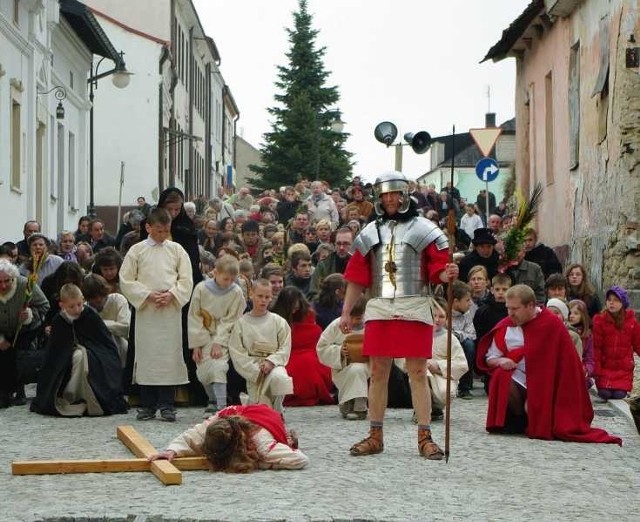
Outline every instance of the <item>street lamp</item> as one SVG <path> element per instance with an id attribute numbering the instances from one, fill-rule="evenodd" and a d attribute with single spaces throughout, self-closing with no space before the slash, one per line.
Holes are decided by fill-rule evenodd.
<path id="1" fill-rule="evenodd" d="M 391 122 L 386 121 L 380 123 L 375 127 L 374 134 L 376 140 L 384 144 L 388 147 L 392 145 L 395 147 L 395 163 L 394 170 L 402 172 L 402 146 L 411 146 L 415 153 L 420 154 L 427 152 L 431 144 L 431 137 L 429 133 L 425 131 L 420 131 L 414 134 L 409 132 L 404 134 L 404 139 L 407 143 L 400 142 L 394 145 L 393 143 L 397 136 L 398 132 L 396 125 Z"/>
<path id="2" fill-rule="evenodd" d="M 90 114 L 89 131 L 89 203 L 87 213 L 91 218 L 95 217 L 94 184 L 94 89 L 97 89 L 99 80 L 112 74 L 112 82 L 114 86 L 120 89 L 126 88 L 130 81 L 130 76 L 133 74 L 126 69 L 126 65 L 123 58 L 125 52 L 120 52 L 113 69 L 102 73 L 98 73 L 99 68 L 105 57 L 101 58 L 94 67 L 92 62 L 91 74 L 87 81 L 89 88 Z"/>
<path id="3" fill-rule="evenodd" d="M 324 126 L 323 123 L 323 117 L 329 116 L 331 119 L 329 123 L 331 132 L 335 134 L 342 134 L 345 123 L 341 118 L 341 113 L 337 110 L 333 110 L 326 113 L 316 113 L 316 137 L 315 144 L 316 148 L 315 155 L 315 180 L 319 180 L 320 166 L 320 144 L 321 132 Z"/>

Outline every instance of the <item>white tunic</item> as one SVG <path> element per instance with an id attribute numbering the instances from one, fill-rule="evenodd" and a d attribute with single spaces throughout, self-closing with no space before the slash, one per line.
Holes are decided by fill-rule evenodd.
<path id="1" fill-rule="evenodd" d="M 338 318 L 331 322 L 323 332 L 317 344 L 317 352 L 320 362 L 332 369 L 332 379 L 338 390 L 338 399 L 341 404 L 357 398 L 366 398 L 368 394 L 369 365 L 365 363 L 353 363 L 343 366 L 341 351 L 345 336 L 339 327 L 340 319 Z"/>
<path id="2" fill-rule="evenodd" d="M 273 405 L 274 397 L 293 393 L 293 383 L 291 378 L 287 373 L 285 367 L 289 360 L 291 349 L 291 330 L 285 319 L 268 311 L 264 316 L 254 316 L 249 313 L 242 316 L 232 331 L 229 342 L 229 352 L 236 371 L 247 380 L 247 390 L 251 402 Z M 266 358 L 276 366 L 266 377 L 262 378 L 259 366 Z M 264 358 L 255 354 L 257 348 L 264 349 L 269 349 L 273 352 Z"/>
<path id="3" fill-rule="evenodd" d="M 112 335 L 117 346 L 119 355 L 124 367 L 128 346 L 128 338 L 131 319 L 131 313 L 127 299 L 122 294 L 116 293 L 108 294 L 103 310 L 98 313 Z"/>
<path id="4" fill-rule="evenodd" d="M 135 338 L 136 350 L 133 377 L 133 382 L 144 385 L 171 385 L 186 384 L 188 380 L 187 369 L 183 358 L 181 309 L 189 301 L 193 287 L 191 262 L 188 255 L 181 245 L 168 240 L 159 245 L 148 239 L 132 246 L 125 257 L 120 272 L 120 287 L 123 293 L 136 310 Z M 161 308 L 145 301 L 152 291 L 169 291 L 175 296 L 169 305 Z"/>
<path id="5" fill-rule="evenodd" d="M 195 286 L 189 309 L 188 320 L 188 336 L 190 349 L 202 348 L 202 360 L 197 365 L 197 377 L 203 384 L 220 383 L 226 383 L 229 357 L 228 349 L 229 339 L 232 330 L 236 322 L 242 317 L 246 304 L 242 290 L 237 284 L 233 284 L 228 290 L 217 290 L 212 281 L 204 281 Z M 222 357 L 214 359 L 210 356 L 212 344 L 219 344 L 222 348 Z"/>
<path id="6" fill-rule="evenodd" d="M 287 469 L 292 470 L 304 468 L 308 464 L 309 460 L 307 456 L 299 450 L 291 448 L 283 443 L 277 442 L 268 430 L 261 428 L 252 435 L 257 452 L 260 458 L 259 463 L 259 469 Z M 214 416 L 209 419 L 187 430 L 172 441 L 167 448 L 175 452 L 178 457 L 202 455 L 202 446 L 204 442 L 207 426 L 218 417 Z"/>
<path id="7" fill-rule="evenodd" d="M 438 331 L 434 331 L 434 335 L 432 349 L 432 360 L 437 364 L 440 369 L 441 374 L 434 374 L 429 371 L 427 373 L 432 392 L 432 401 L 440 407 L 444 407 L 446 399 L 447 337 L 445 327 Z M 468 364 L 462 347 L 456 336 L 452 335 L 451 340 L 451 395 L 455 396 L 459 379 L 468 371 Z"/>

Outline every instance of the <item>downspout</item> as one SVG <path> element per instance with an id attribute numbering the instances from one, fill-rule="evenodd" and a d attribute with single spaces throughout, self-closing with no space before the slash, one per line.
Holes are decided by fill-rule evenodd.
<path id="1" fill-rule="evenodd" d="M 188 82 L 189 90 L 188 94 L 189 104 L 189 126 L 188 130 L 189 138 L 189 175 L 186 181 L 186 190 L 185 196 L 186 200 L 191 200 L 194 196 L 194 178 L 195 150 L 193 136 L 194 98 L 194 71 L 195 65 L 193 45 L 194 45 L 193 30 L 193 25 L 189 31 L 189 54 L 188 58 L 189 74 Z"/>
<path id="2" fill-rule="evenodd" d="M 205 119 L 206 123 L 205 128 L 205 171 L 206 175 L 205 192 L 209 200 L 212 196 L 212 162 L 212 149 L 211 132 L 212 128 L 211 115 L 211 92 L 212 88 L 211 83 L 211 64 L 207 62 L 206 69 L 206 96 Z"/>
<path id="3" fill-rule="evenodd" d="M 161 80 L 159 86 L 158 130 L 159 141 L 158 142 L 158 190 L 160 194 L 166 187 L 164 187 L 164 163 L 167 135 L 163 126 L 164 100 L 164 78 L 163 71 L 164 65 L 170 57 L 171 54 L 167 46 L 163 46 L 159 63 L 159 72 Z"/>
<path id="4" fill-rule="evenodd" d="M 175 88 L 177 84 L 176 58 L 177 54 L 177 40 L 176 42 L 177 32 L 176 0 L 170 0 L 170 7 L 172 19 L 171 24 L 171 63 L 172 81 L 170 93 L 171 104 L 169 126 L 170 133 L 169 134 L 169 186 L 176 186 L 176 141 L 174 138 L 176 129 L 175 112 Z"/>

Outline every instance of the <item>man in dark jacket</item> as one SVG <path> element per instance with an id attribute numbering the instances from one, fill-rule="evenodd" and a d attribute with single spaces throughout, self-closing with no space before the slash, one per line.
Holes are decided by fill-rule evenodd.
<path id="1" fill-rule="evenodd" d="M 498 273 L 498 262 L 499 258 L 498 254 L 495 250 L 495 246 L 497 242 L 491 230 L 487 228 L 479 228 L 474 231 L 474 237 L 472 241 L 474 249 L 461 260 L 459 264 L 460 275 L 459 276 L 460 280 L 467 282 L 469 270 L 476 265 L 484 266 L 487 270 L 490 280 Z"/>
<path id="2" fill-rule="evenodd" d="M 547 246 L 542 243 L 538 242 L 537 232 L 533 229 L 526 230 L 525 244 L 525 260 L 531 262 L 538 264 L 541 268 L 543 272 L 545 280 L 552 274 L 557 273 L 562 273 L 562 265 L 559 260 L 553 249 Z"/>
<path id="3" fill-rule="evenodd" d="M 328 276 L 334 273 L 338 273 L 343 274 L 351 256 L 349 252 L 353 241 L 353 233 L 349 228 L 343 227 L 336 232 L 334 245 L 336 249 L 329 256 L 320 262 L 318 264 L 312 275 L 310 287 L 310 293 L 316 295 L 319 291 L 320 284 Z"/>

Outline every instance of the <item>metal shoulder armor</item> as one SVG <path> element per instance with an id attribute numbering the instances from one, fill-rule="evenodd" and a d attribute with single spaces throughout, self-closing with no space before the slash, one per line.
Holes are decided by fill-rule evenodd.
<path id="1" fill-rule="evenodd" d="M 430 243 L 434 242 L 438 250 L 440 250 L 448 248 L 448 240 L 446 235 L 441 228 L 436 225 L 431 221 L 422 217 L 417 217 L 412 221 L 403 238 L 404 242 L 412 246 L 415 250 L 419 252 L 425 249 Z"/>
<path id="2" fill-rule="evenodd" d="M 352 246 L 352 253 L 358 250 L 364 257 L 377 245 L 382 241 L 375 221 L 372 221 L 365 226 L 356 237 Z"/>

